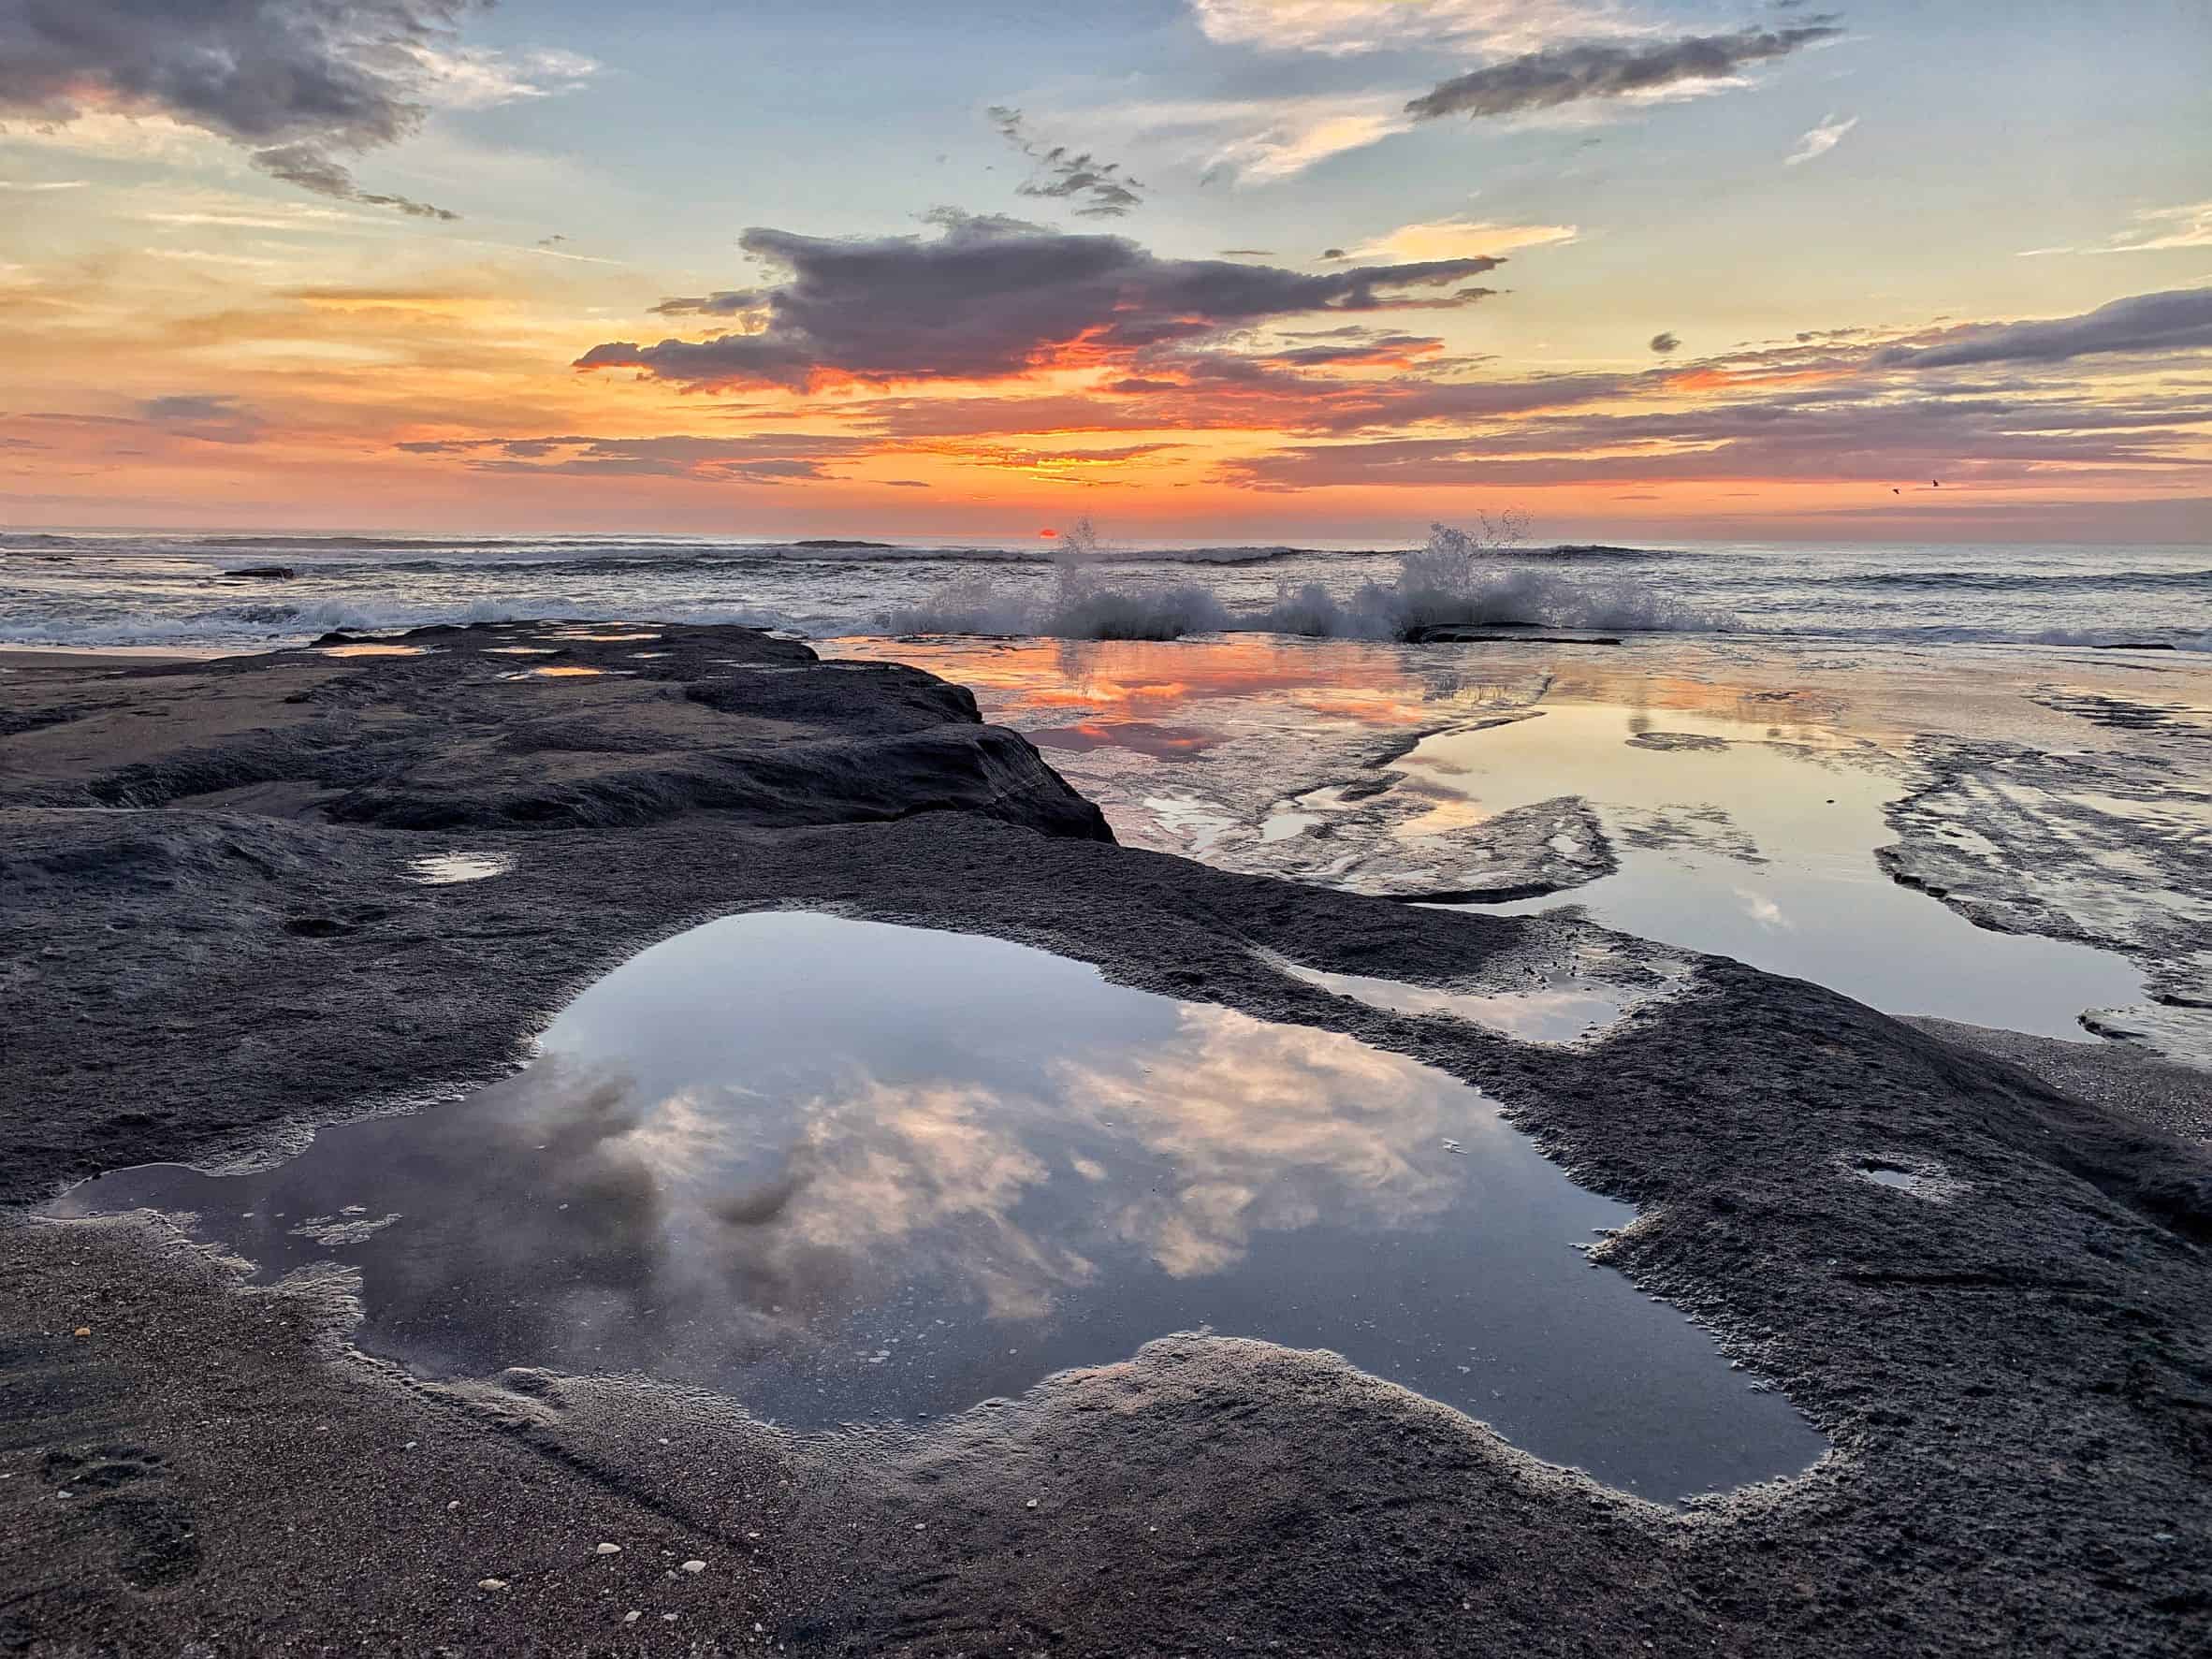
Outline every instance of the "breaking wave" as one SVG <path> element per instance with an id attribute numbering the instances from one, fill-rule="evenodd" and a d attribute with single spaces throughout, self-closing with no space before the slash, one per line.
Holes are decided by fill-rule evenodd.
<path id="1" fill-rule="evenodd" d="M 1106 586 L 1091 566 L 1099 556 L 1081 530 L 1071 532 L 1056 592 L 1041 597 L 1011 594 L 978 577 L 955 582 L 921 603 L 886 610 L 877 620 L 891 634 L 1023 634 L 1070 638 L 1169 640 L 1190 633 L 1226 630 L 1273 632 L 1316 637 L 1400 641 L 1436 626 L 1531 626 L 1651 632 L 1711 632 L 1740 626 L 1733 616 L 1680 602 L 1647 580 L 1599 580 L 1519 564 L 1528 554 L 1438 523 L 1425 546 L 1404 554 L 1392 582 L 1367 581 L 1344 596 L 1320 582 L 1279 588 L 1274 604 L 1255 614 L 1232 615 L 1210 590 L 1186 582 Z M 1549 549 L 1560 556 L 1642 557 L 1628 548 Z"/>
<path id="2" fill-rule="evenodd" d="M 895 634 L 1015 634 L 1108 640 L 1171 640 L 1189 633 L 1231 628 L 1231 614 L 1209 589 L 1189 582 L 1141 581 L 1117 587 L 1100 581 L 1096 566 L 1115 561 L 1084 517 L 1063 537 L 1055 560 L 1057 582 L 1046 594 L 1012 594 L 979 577 L 963 578 L 917 604 L 887 609 L 877 619 L 885 632 Z"/>

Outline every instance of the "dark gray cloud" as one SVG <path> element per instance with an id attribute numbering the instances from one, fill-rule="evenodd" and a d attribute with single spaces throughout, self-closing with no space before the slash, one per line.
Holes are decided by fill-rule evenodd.
<path id="1" fill-rule="evenodd" d="M 0 0 L 0 115 L 67 123 L 92 108 L 164 116 L 214 133 L 250 150 L 255 165 L 272 176 L 324 195 L 430 217 L 454 216 L 426 204 L 360 190 L 336 154 L 361 153 L 396 142 L 415 130 L 424 119 L 428 57 L 483 0 Z"/>
<path id="2" fill-rule="evenodd" d="M 764 298 L 762 290 L 723 290 L 704 296 L 674 297 L 662 300 L 649 309 L 656 314 L 726 316 L 740 315 L 760 308 Z"/>
<path id="3" fill-rule="evenodd" d="M 1377 334 L 1367 338 L 1348 340 L 1339 343 L 1293 347 L 1270 353 L 1267 361 L 1288 367 L 1300 368 L 1338 366 L 1404 365 L 1409 359 L 1436 356 L 1445 344 L 1439 337 L 1401 334 Z"/>
<path id="4" fill-rule="evenodd" d="M 1033 177 L 1017 187 L 1017 194 L 1033 198 L 1069 200 L 1079 217 L 1121 217 L 1142 205 L 1142 185 L 1115 164 L 1100 160 L 1089 153 L 1071 152 L 1065 146 L 1047 146 L 1031 137 L 1021 109 L 995 105 L 986 111 L 996 130 L 1036 166 Z"/>
<path id="5" fill-rule="evenodd" d="M 1546 49 L 1493 64 L 1448 80 L 1404 107 L 1419 121 L 1461 114 L 1472 119 L 1492 118 L 1594 99 L 1616 98 L 1691 81 L 1726 79 L 1749 66 L 1784 57 L 1803 48 L 1842 34 L 1833 18 L 1821 16 L 1787 27 L 1625 43 L 1594 41 Z"/>
<path id="6" fill-rule="evenodd" d="M 2199 466 L 2195 452 L 2212 415 L 2200 396 L 2150 394 L 2128 401 L 2024 392 L 2003 397 L 1951 396 L 1943 388 L 1898 388 L 1877 379 L 1855 386 L 1777 392 L 1659 413 L 1549 415 L 1500 424 L 1477 433 L 1294 446 L 1224 467 L 1228 481 L 1274 490 L 1348 485 L 1545 484 L 1603 481 L 1829 479 L 1885 485 L 1939 472 L 1948 484 L 2024 480 L 2062 467 L 2066 477 L 2143 475 Z"/>
<path id="7" fill-rule="evenodd" d="M 226 395 L 185 394 L 158 397 L 142 401 L 138 406 L 139 416 L 149 424 L 173 433 L 208 442 L 229 444 L 255 443 L 263 434 L 265 424 L 260 416 L 234 397 Z"/>
<path id="8" fill-rule="evenodd" d="M 1273 251 L 1254 248 L 1228 248 L 1219 250 L 1220 256 L 1227 258 L 1259 258 L 1273 257 Z"/>
<path id="9" fill-rule="evenodd" d="M 835 477 L 827 467 L 837 461 L 883 447 L 879 440 L 851 436 L 760 431 L 731 436 L 670 436 L 633 438 L 566 435 L 402 442 L 394 446 L 403 453 L 458 457 L 473 472 L 591 476 L 662 476 L 713 483 L 786 484 Z"/>
<path id="10" fill-rule="evenodd" d="M 2212 349 L 2212 285 L 2124 298 L 2075 317 L 1965 326 L 1880 348 L 1870 359 L 1875 366 L 1920 369 L 2005 363 L 2054 363 L 2088 356 L 2120 353 L 2161 353 Z"/>
<path id="11" fill-rule="evenodd" d="M 1055 232 L 1008 218 L 939 211 L 935 238 L 822 239 L 764 227 L 748 229 L 739 245 L 785 273 L 758 295 L 764 321 L 757 330 L 695 342 L 606 342 L 576 359 L 582 369 L 637 367 L 652 376 L 695 386 L 811 386 L 823 382 L 1005 378 L 1047 366 L 1133 366 L 1148 352 L 1194 344 L 1273 319 L 1320 313 L 1365 313 L 1467 306 L 1492 291 L 1466 284 L 1503 262 L 1488 256 L 1375 266 L 1313 275 L 1264 265 L 1159 258 L 1123 236 Z"/>
<path id="12" fill-rule="evenodd" d="M 1670 331 L 1659 333 L 1652 338 L 1649 342 L 1650 349 L 1656 354 L 1670 355 L 1679 349 L 1681 342 L 1679 337 Z"/>
<path id="13" fill-rule="evenodd" d="M 457 221 L 460 215 L 451 211 L 400 195 L 364 191 L 357 185 L 349 169 L 330 157 L 327 152 L 309 142 L 264 149 L 254 153 L 252 159 L 257 168 L 274 178 L 322 196 L 365 205 L 389 207 L 411 216 L 444 222 Z"/>

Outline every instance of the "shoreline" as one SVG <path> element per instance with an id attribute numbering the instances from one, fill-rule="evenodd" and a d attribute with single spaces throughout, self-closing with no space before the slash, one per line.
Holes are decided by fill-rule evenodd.
<path id="1" fill-rule="evenodd" d="M 0 671 L 56 667 L 138 667 L 215 660 L 226 655 L 248 654 L 212 648 L 195 649 L 166 648 L 92 647 L 12 645 L 0 647 Z"/>
<path id="2" fill-rule="evenodd" d="M 0 1492 L 26 1585 L 0 1631 L 56 1644 L 302 1651 L 343 1633 L 357 1652 L 643 1650 L 646 1635 L 737 1652 L 761 1634 L 801 1652 L 937 1653 L 1020 1643 L 1099 1654 L 1212 1647 L 1232 1605 L 1240 1638 L 1296 1652 L 1603 1650 L 1634 1630 L 1663 1651 L 1890 1652 L 1903 1625 L 1935 1647 L 2170 1652 L 2212 1594 L 2212 1529 L 2191 1499 L 2205 1468 L 2199 1332 L 2212 1327 L 2212 1160 L 2132 1119 L 1813 986 L 1707 957 L 1693 993 L 1640 1011 L 1601 1047 L 1541 1052 L 1465 1025 L 1354 1005 L 1270 968 L 1256 946 L 1316 968 L 1435 984 L 1557 944 L 1562 922 L 1419 910 L 1121 847 L 1022 738 L 978 723 L 969 694 L 911 669 L 837 667 L 742 629 L 663 628 L 657 642 L 545 641 L 598 677 L 522 683 L 482 650 L 545 628 L 439 631 L 427 657 L 338 660 L 295 651 L 118 677 L 8 677 L 6 875 L 26 899 L 4 923 L 9 960 L 36 966 L 42 1018 L 14 1020 L 9 1097 L 45 1103 L 0 1149 L 16 1205 L 103 1163 L 260 1156 L 327 1123 L 503 1075 L 553 1008 L 635 950 L 707 916 L 789 904 L 999 936 L 1097 963 L 1123 983 L 1346 1032 L 1479 1084 L 1584 1184 L 1641 1204 L 1638 1221 L 1592 1255 L 1712 1328 L 1727 1352 L 1815 1415 L 1838 1448 L 1811 1474 L 1676 1518 L 1517 1453 L 1471 1419 L 1321 1358 L 1225 1338 L 1174 1338 L 989 1412 L 853 1446 L 779 1435 L 681 1390 L 535 1374 L 429 1386 L 347 1353 L 343 1276 L 239 1292 L 220 1264 L 147 1223 L 0 1221 L 8 1398 L 24 1401 Z M 409 886 L 405 859 L 457 845 L 515 854 L 513 873 L 452 888 Z M 1934 1162 L 1970 1190 L 1941 1204 L 1855 1178 L 1866 1157 Z M 710 1563 L 670 1590 L 664 1560 Z"/>

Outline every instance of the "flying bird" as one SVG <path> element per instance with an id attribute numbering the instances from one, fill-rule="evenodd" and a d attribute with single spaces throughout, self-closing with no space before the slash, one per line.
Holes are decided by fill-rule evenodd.
<path id="1" fill-rule="evenodd" d="M 1931 480 L 1931 488 L 1942 488 L 1940 480 Z"/>

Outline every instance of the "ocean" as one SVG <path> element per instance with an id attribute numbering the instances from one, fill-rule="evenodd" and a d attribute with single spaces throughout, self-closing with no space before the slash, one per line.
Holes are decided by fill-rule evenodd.
<path id="1" fill-rule="evenodd" d="M 1128 545 L 1075 560 L 1053 546 L 826 541 L 776 542 L 691 536 L 419 536 L 0 531 L 0 644 L 240 650 L 301 643 L 332 629 L 398 629 L 432 623 L 580 617 L 751 623 L 822 637 L 950 633 L 1154 638 L 1239 630 L 1380 638 L 1409 617 L 1395 594 L 1406 548 Z M 1468 619 L 1630 633 L 1683 633 L 1906 645 L 2161 645 L 2193 653 L 2212 650 L 2212 547 L 2162 546 L 1818 545 L 1742 544 L 1659 546 L 1525 546 L 1475 557 L 1444 620 Z"/>

